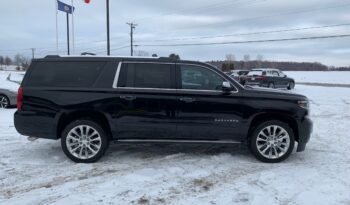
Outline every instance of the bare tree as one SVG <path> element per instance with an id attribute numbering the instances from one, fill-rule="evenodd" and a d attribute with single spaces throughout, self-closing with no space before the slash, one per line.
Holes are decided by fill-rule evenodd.
<path id="1" fill-rule="evenodd" d="M 256 67 L 262 67 L 263 55 L 258 54 L 256 57 Z"/>
<path id="2" fill-rule="evenodd" d="M 257 61 L 263 61 L 264 57 L 262 56 L 264 55 L 258 54 L 256 58 Z"/>
<path id="3" fill-rule="evenodd" d="M 25 59 L 23 55 L 19 54 L 16 54 L 14 58 L 14 65 L 15 63 L 18 67 L 19 66 L 23 63 Z"/>
<path id="4" fill-rule="evenodd" d="M 250 61 L 250 55 L 249 54 L 245 54 L 243 57 L 244 61 L 246 62 Z"/>
<path id="5" fill-rule="evenodd" d="M 169 58 L 176 60 L 180 60 L 180 56 L 177 54 L 173 53 L 169 55 Z"/>
<path id="6" fill-rule="evenodd" d="M 17 67 L 16 69 L 19 70 L 21 69 L 21 65 L 22 67 L 24 63 L 25 64 L 27 60 L 26 59 L 23 55 L 19 54 L 16 54 L 14 58 L 14 64 L 18 66 Z"/>
<path id="7" fill-rule="evenodd" d="M 4 63 L 4 57 L 2 56 L 0 56 L 0 65 L 3 65 Z"/>
<path id="8" fill-rule="evenodd" d="M 231 62 L 235 61 L 236 59 L 234 54 L 226 54 L 226 61 Z"/>
<path id="9" fill-rule="evenodd" d="M 4 64 L 8 66 L 12 64 L 12 59 L 10 57 L 6 56 L 4 60 Z"/>

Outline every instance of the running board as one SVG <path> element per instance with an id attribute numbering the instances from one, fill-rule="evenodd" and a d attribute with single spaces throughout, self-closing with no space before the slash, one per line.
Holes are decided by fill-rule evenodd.
<path id="1" fill-rule="evenodd" d="M 119 142 L 123 142 L 138 143 L 136 142 L 143 143 L 204 143 L 221 144 L 237 144 L 241 143 L 240 141 L 226 140 L 169 140 L 165 139 L 160 140 L 156 139 L 120 139 L 115 141 L 118 143 Z"/>

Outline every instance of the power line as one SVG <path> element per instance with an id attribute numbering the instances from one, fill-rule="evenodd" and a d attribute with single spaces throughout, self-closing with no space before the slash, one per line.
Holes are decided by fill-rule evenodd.
<path id="1" fill-rule="evenodd" d="M 346 3 L 346 4 L 337 5 L 335 6 L 323 7 L 311 9 L 307 9 L 295 11 L 285 12 L 287 13 L 281 13 L 270 15 L 261 16 L 249 18 L 234 20 L 206 24 L 203 24 L 195 26 L 190 27 L 191 29 L 196 27 L 200 27 L 213 25 L 217 26 L 221 24 L 226 24 L 238 22 L 240 23 L 248 21 L 266 19 L 264 18 L 269 18 L 282 16 L 289 15 L 293 15 L 297 14 L 314 12 L 331 9 L 342 8 L 350 6 L 350 3 Z M 187 28 L 181 28 L 179 29 L 175 29 L 172 31 L 178 30 L 182 30 Z"/>
<path id="2" fill-rule="evenodd" d="M 256 32 L 241 33 L 229 34 L 218 35 L 198 36 L 187 37 L 177 38 L 162 39 L 150 40 L 150 42 L 154 42 L 171 41 L 193 40 L 200 39 L 220 38 L 221 37 L 241 36 L 252 35 L 265 34 L 274 33 L 278 33 L 294 31 L 310 30 L 314 29 L 329 28 L 345 26 L 350 26 L 350 23 L 347 23 L 343 24 L 327 25 L 323 26 L 305 27 L 289 29 L 275 30 L 266 31 Z"/>
<path id="3" fill-rule="evenodd" d="M 135 19 L 135 21 L 143 21 L 147 19 L 158 18 L 161 16 L 168 16 L 172 15 L 189 11 L 194 11 L 199 10 L 201 11 L 205 9 L 216 7 L 221 5 L 222 6 L 227 6 L 227 4 L 231 4 L 236 3 L 243 0 L 234 0 L 236 1 L 229 0 L 231 1 L 217 2 L 219 3 L 210 4 L 205 6 L 193 8 L 188 8 L 182 9 L 168 13 L 164 13 L 156 16 L 145 17 L 143 18 Z"/>
<path id="4" fill-rule="evenodd" d="M 292 38 L 272 39 L 260 40 L 240 41 L 221 42 L 205 43 L 193 43 L 173 44 L 147 44 L 141 45 L 143 44 L 137 45 L 134 46 L 147 47 L 165 47 L 174 46 L 172 47 L 179 46 L 196 46 L 215 45 L 234 44 L 256 43 L 271 42 L 291 41 L 305 40 L 324 39 L 333 38 L 337 38 L 350 37 L 350 34 L 343 34 L 345 35 L 341 35 L 321 36 L 306 37 Z"/>

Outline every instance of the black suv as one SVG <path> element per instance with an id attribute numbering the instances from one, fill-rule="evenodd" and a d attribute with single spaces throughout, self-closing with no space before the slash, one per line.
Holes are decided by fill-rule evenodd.
<path id="1" fill-rule="evenodd" d="M 278 162 L 288 158 L 297 141 L 297 151 L 304 151 L 312 130 L 312 123 L 309 118 L 309 100 L 304 96 L 287 92 L 265 89 L 244 87 L 211 65 L 192 61 L 176 61 L 166 58 L 90 57 L 70 57 L 48 56 L 42 59 L 33 60 L 24 78 L 18 93 L 17 111 L 14 116 L 15 127 L 19 133 L 34 138 L 61 139 L 62 150 L 72 161 L 88 163 L 94 162 L 103 156 L 108 147 L 110 141 L 134 143 L 145 142 L 157 143 L 161 142 L 190 143 L 247 143 L 251 151 L 257 159 L 266 162 Z"/>
<path id="2" fill-rule="evenodd" d="M 276 88 L 285 88 L 289 90 L 290 90 L 294 89 L 295 83 L 294 79 L 287 77 L 283 72 L 278 69 L 253 69 L 245 76 L 240 78 L 244 85 L 246 85 L 263 87 Z"/>

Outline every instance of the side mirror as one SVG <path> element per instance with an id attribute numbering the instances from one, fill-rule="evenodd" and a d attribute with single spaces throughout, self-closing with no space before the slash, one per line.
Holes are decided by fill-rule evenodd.
<path id="1" fill-rule="evenodd" d="M 233 90 L 232 86 L 231 86 L 230 82 L 226 81 L 225 80 L 222 84 L 222 90 L 225 92 L 229 92 Z"/>
<path id="2" fill-rule="evenodd" d="M 286 75 L 282 76 L 285 78 L 288 76 Z"/>

